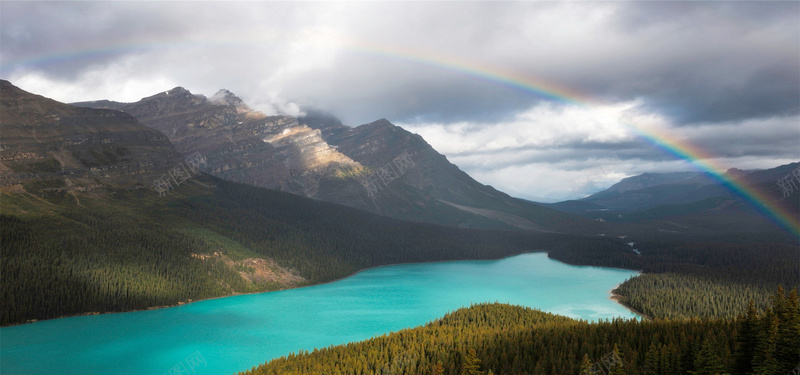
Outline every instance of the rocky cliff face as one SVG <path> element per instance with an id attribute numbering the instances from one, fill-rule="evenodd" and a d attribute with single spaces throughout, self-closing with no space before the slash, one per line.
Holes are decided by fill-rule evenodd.
<path id="1" fill-rule="evenodd" d="M 386 119 L 352 128 L 343 126 L 337 121 L 317 115 L 308 118 L 300 118 L 300 122 L 319 129 L 327 142 L 352 159 L 365 167 L 364 173 L 352 177 L 361 184 L 369 199 L 365 206 L 363 197 L 348 191 L 329 189 L 324 199 L 356 207 L 360 207 L 392 217 L 466 227 L 552 231 L 594 230 L 596 223 L 589 223 L 536 204 L 511 197 L 489 186 L 480 184 L 449 161 L 434 149 L 421 137 L 392 124 Z"/>
<path id="2" fill-rule="evenodd" d="M 26 92 L 3 80 L 0 85 L 0 185 L 5 189 L 20 189 L 22 184 L 37 181 L 61 181 L 51 188 L 65 190 L 88 190 L 106 183 L 118 186 L 148 186 L 159 176 L 181 161 L 166 136 L 143 125 L 130 115 L 119 111 L 76 107 Z"/>
<path id="3" fill-rule="evenodd" d="M 206 158 L 208 172 L 225 179 L 290 192 L 309 197 L 317 197 L 320 181 L 326 179 L 340 179 L 350 173 L 358 172 L 362 168 L 360 164 L 341 154 L 325 142 L 319 131 L 299 124 L 295 118 L 287 116 L 267 116 L 250 108 L 240 99 L 226 90 L 221 90 L 210 98 L 194 94 L 183 88 L 179 87 L 132 103 L 117 107 L 136 118 L 144 124 L 167 135 L 179 152 L 186 156 L 198 153 Z M 102 102 L 79 104 L 89 106 L 103 106 Z"/>
<path id="4" fill-rule="evenodd" d="M 210 98 L 193 94 L 179 87 L 126 105 L 110 102 L 80 103 L 85 106 L 118 108 L 133 116 L 144 124 L 167 135 L 184 156 L 199 153 L 206 158 L 208 172 L 225 179 L 288 192 L 366 210 L 401 219 L 477 228 L 571 231 L 581 230 L 594 231 L 597 224 L 535 204 L 514 198 L 477 182 L 437 152 L 418 135 L 412 134 L 384 119 L 352 128 L 344 125 L 332 116 L 314 111 L 300 118 L 285 116 L 267 116 L 250 108 L 240 99 L 226 90 L 221 90 Z"/>

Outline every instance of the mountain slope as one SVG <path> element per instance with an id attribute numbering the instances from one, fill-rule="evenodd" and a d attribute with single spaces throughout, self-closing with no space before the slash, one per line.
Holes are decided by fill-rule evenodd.
<path id="1" fill-rule="evenodd" d="M 33 181 L 58 180 L 65 181 L 69 189 L 88 189 L 105 182 L 149 185 L 158 174 L 172 166 L 180 160 L 168 139 L 162 134 L 140 124 L 130 115 L 114 110 L 94 110 L 72 106 L 26 92 L 3 79 L 0 83 L 0 132 L 2 136 L 0 143 L 0 186 L 14 186 Z"/>
<path id="2" fill-rule="evenodd" d="M 479 226 L 478 219 L 497 222 L 508 228 L 541 231 L 583 231 L 595 233 L 600 225 L 565 215 L 537 204 L 514 198 L 491 187 L 480 184 L 447 160 L 419 136 L 392 124 L 388 120 L 382 119 L 375 122 L 351 128 L 336 125 L 325 127 L 320 125 L 323 137 L 339 151 L 368 168 L 370 173 L 357 177 L 372 202 L 367 207 L 375 212 L 404 219 L 429 221 L 461 226 Z M 363 199 L 359 196 L 342 194 L 340 190 L 333 190 L 327 199 L 356 207 Z M 403 163 L 403 158 L 410 160 Z M 306 119 L 300 118 L 302 124 Z"/>
<path id="3" fill-rule="evenodd" d="M 724 187 L 719 186 L 710 176 L 697 172 L 678 172 L 674 173 L 647 173 L 626 178 L 602 191 L 580 200 L 590 202 L 614 210 L 640 210 L 664 204 L 689 203 L 717 196 L 730 195 Z"/>
<path id="4" fill-rule="evenodd" d="M 180 152 L 186 155 L 197 152 L 206 157 L 209 173 L 224 179 L 289 192 L 303 196 L 341 204 L 400 219 L 474 228 L 593 233 L 603 232 L 603 224 L 564 213 L 511 197 L 492 188 L 478 183 L 437 152 L 420 137 L 382 120 L 352 128 L 323 113 L 313 112 L 299 119 L 287 116 L 267 116 L 248 107 L 230 92 L 222 90 L 210 98 L 193 94 L 182 88 L 177 88 L 126 105 L 110 102 L 78 103 L 85 106 L 118 108 L 134 116 L 142 123 L 166 134 Z"/>
<path id="5" fill-rule="evenodd" d="M 523 374 L 540 375 L 585 374 L 673 374 L 684 373 L 675 369 L 707 374 L 696 359 L 702 345 L 712 343 L 724 355 L 715 357 L 721 369 L 732 366 L 737 324 L 729 320 L 640 321 L 619 319 L 594 323 L 578 321 L 528 308 L 501 304 L 480 304 L 457 310 L 425 325 L 362 341 L 293 354 L 270 361 L 242 374 L 330 374 L 334 373 L 417 374 Z M 781 366 L 793 365 L 791 359 L 781 362 Z"/>
<path id="6" fill-rule="evenodd" d="M 286 116 L 267 116 L 251 109 L 240 99 L 226 90 L 221 90 L 210 98 L 192 94 L 181 86 L 132 103 L 112 106 L 134 116 L 142 123 L 167 135 L 178 151 L 187 156 L 197 152 L 204 156 L 207 162 L 206 171 L 224 179 L 285 191 L 309 197 L 315 197 L 320 179 L 333 178 L 349 170 L 358 170 L 360 166 L 337 152 L 324 142 L 317 131 L 299 126 L 294 118 Z M 77 103 L 96 108 L 108 105 L 104 102 Z"/>
<path id="7" fill-rule="evenodd" d="M 606 190 L 580 200 L 555 203 L 548 206 L 565 212 L 623 225 L 630 232 L 658 232 L 676 237 L 686 235 L 693 237 L 761 232 L 765 234 L 780 230 L 769 217 L 772 213 L 763 211 L 764 202 L 781 208 L 796 218 L 800 215 L 800 190 L 783 191 L 776 182 L 787 177 L 800 186 L 793 173 L 800 168 L 800 163 L 793 163 L 764 170 L 753 171 L 729 170 L 726 175 L 738 186 L 743 186 L 762 201 L 753 202 L 723 185 L 708 174 L 692 172 L 663 174 L 649 173 L 627 178 Z"/>
<path id="8" fill-rule="evenodd" d="M 469 259 L 494 259 L 536 249 L 553 248 L 572 242 L 569 236 L 469 230 L 400 221 L 333 204 L 316 201 L 290 194 L 223 181 L 209 177 L 198 176 L 162 197 L 150 189 L 122 190 L 109 185 L 89 192 L 74 192 L 78 203 L 63 192 L 40 193 L 26 188 L 24 192 L 2 194 L 0 273 L 3 324 L 92 312 L 126 311 L 232 294 L 272 290 L 327 281 L 347 276 L 363 268 L 396 263 Z M 612 241 L 597 239 L 592 241 L 623 247 Z"/>
<path id="9" fill-rule="evenodd" d="M 394 263 L 498 258 L 522 252 L 568 246 L 622 252 L 626 246 L 618 241 L 558 234 L 476 230 L 407 222 L 301 196 L 221 180 L 195 170 L 182 181 L 170 171 L 189 162 L 171 157 L 177 153 L 159 132 L 144 127 L 126 113 L 69 106 L 18 90 L 5 81 L 2 101 L 4 162 L 18 169 L 30 168 L 19 182 L 20 173 L 6 174 L 16 179 L 0 188 L 0 295 L 3 325 L 76 314 L 134 310 L 232 294 L 280 289 L 338 279 L 364 268 Z M 75 160 L 71 170 L 33 169 L 38 156 L 65 151 Z M 84 136 L 108 141 L 58 145 L 58 139 L 76 139 Z M 169 189 L 157 191 L 153 185 L 143 183 L 155 178 L 172 179 Z M 102 159 L 106 146 L 128 150 L 118 159 Z M 108 168 L 94 176 L 90 162 Z M 133 162 L 146 166 L 132 171 L 121 167 Z M 89 173 L 89 179 L 66 173 L 76 171 Z M 93 185 L 89 188 L 79 184 L 84 180 Z"/>

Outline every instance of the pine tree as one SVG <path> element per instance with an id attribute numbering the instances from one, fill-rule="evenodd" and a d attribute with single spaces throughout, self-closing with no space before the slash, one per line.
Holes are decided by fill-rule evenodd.
<path id="1" fill-rule="evenodd" d="M 660 375 L 659 356 L 659 352 L 658 348 L 655 343 L 651 343 L 645 355 L 645 361 L 644 370 L 645 375 Z"/>
<path id="2" fill-rule="evenodd" d="M 755 375 L 784 375 L 779 373 L 779 364 L 776 356 L 779 325 L 779 320 L 776 314 L 768 310 L 762 321 L 758 345 L 754 353 L 753 366 Z"/>
<path id="3" fill-rule="evenodd" d="M 461 375 L 484 375 L 483 371 L 480 371 L 480 364 L 481 360 L 477 356 L 475 349 L 469 349 L 469 351 L 462 366 Z"/>
<path id="4" fill-rule="evenodd" d="M 588 354 L 585 354 L 582 360 L 581 366 L 580 369 L 580 375 L 593 375 L 595 372 L 591 361 L 588 356 Z"/>
<path id="5" fill-rule="evenodd" d="M 662 346 L 660 354 L 660 374 L 675 374 L 682 373 L 682 369 L 680 361 L 680 349 L 678 345 L 672 343 L 666 346 Z"/>
<path id="6" fill-rule="evenodd" d="M 777 344 L 776 358 L 779 363 L 778 370 L 782 373 L 788 373 L 800 364 L 800 300 L 797 289 L 793 289 L 789 294 L 789 296 L 781 301 L 783 304 L 780 312 L 776 311 L 779 321 Z"/>
<path id="7" fill-rule="evenodd" d="M 701 350 L 697 357 L 695 358 L 694 365 L 695 370 L 689 373 L 693 375 L 719 375 L 723 373 L 724 369 L 721 359 L 715 346 L 715 340 L 707 336 L 703 341 Z"/>
<path id="8" fill-rule="evenodd" d="M 625 370 L 624 365 L 621 354 L 618 348 L 617 344 L 614 344 L 612 351 L 609 357 L 609 361 L 607 362 L 609 369 L 609 375 L 626 375 L 627 373 Z"/>
<path id="9" fill-rule="evenodd" d="M 738 327 L 737 340 L 735 354 L 734 374 L 739 375 L 745 375 L 753 372 L 753 363 L 754 351 L 758 342 L 759 314 L 752 299 L 748 303 L 747 312 L 738 318 Z"/>
<path id="10" fill-rule="evenodd" d="M 444 373 L 444 367 L 441 361 L 438 361 L 434 367 L 434 375 L 443 375 Z"/>

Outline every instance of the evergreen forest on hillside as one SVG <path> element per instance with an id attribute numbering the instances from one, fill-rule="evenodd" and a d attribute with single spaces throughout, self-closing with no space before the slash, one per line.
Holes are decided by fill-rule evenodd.
<path id="1" fill-rule="evenodd" d="M 746 310 L 748 300 L 753 300 L 758 308 L 766 308 L 771 291 L 781 284 L 791 289 L 800 286 L 800 264 L 785 259 L 800 259 L 800 247 L 786 243 L 747 243 L 647 240 L 636 244 L 638 255 L 622 239 L 514 231 L 469 230 L 395 220 L 328 203 L 204 176 L 162 197 L 147 189 L 128 190 L 108 188 L 105 193 L 69 194 L 58 190 L 54 183 L 36 182 L 25 185 L 27 193 L 2 195 L 3 210 L 0 216 L 0 238 L 2 245 L 2 325 L 14 324 L 32 320 L 88 313 L 136 310 L 225 295 L 274 290 L 336 280 L 368 267 L 397 263 L 467 259 L 494 259 L 530 251 L 547 251 L 552 258 L 572 264 L 641 269 L 644 273 L 627 281 L 616 291 L 623 303 L 651 318 L 732 317 Z M 254 272 L 241 261 L 248 259 L 271 259 L 277 273 L 291 274 L 294 279 L 273 281 L 242 277 Z"/>
<path id="2" fill-rule="evenodd" d="M 557 375 L 570 374 L 635 374 L 658 375 L 688 374 L 697 375 L 732 374 L 786 375 L 800 366 L 800 305 L 796 288 L 787 294 L 780 288 L 771 298 L 770 307 L 760 313 L 752 304 L 747 312 L 734 319 L 693 319 L 644 321 L 616 319 L 594 323 L 578 321 L 528 308 L 503 304 L 481 304 L 458 310 L 426 325 L 393 333 L 365 341 L 294 354 L 277 359 L 253 369 L 244 374 L 446 374 L 450 375 L 505 374 Z"/>
<path id="3" fill-rule="evenodd" d="M 644 273 L 625 281 L 615 292 L 620 296 L 619 301 L 648 317 L 661 318 L 735 317 L 746 310 L 748 301 L 754 301 L 757 307 L 762 309 L 768 307 L 770 294 L 779 286 L 790 288 L 800 288 L 800 245 L 787 243 L 753 243 L 674 241 L 644 241 L 633 246 L 642 254 L 634 253 L 631 248 L 625 249 L 616 248 L 611 251 L 596 252 L 589 246 L 566 245 L 550 252 L 550 257 L 572 264 L 606 266 L 640 270 Z"/>
<path id="4" fill-rule="evenodd" d="M 588 323 L 517 306 L 482 304 L 459 310 L 429 324 L 361 342 L 289 355 L 252 370 L 261 374 L 594 374 L 601 370 L 609 374 L 786 374 L 799 364 L 798 353 L 785 348 L 799 347 L 800 328 L 796 291 L 800 284 L 800 264 L 786 259 L 800 259 L 800 247 L 788 241 L 743 237 L 717 241 L 641 237 L 632 247 L 628 239 L 551 233 L 463 229 L 395 220 L 328 203 L 204 176 L 200 176 L 163 197 L 148 189 L 119 189 L 108 187 L 88 193 L 62 192 L 56 182 L 27 183 L 25 193 L 3 194 L 0 218 L 2 325 L 80 314 L 136 310 L 214 297 L 303 286 L 341 278 L 365 268 L 395 263 L 471 259 L 494 259 L 531 251 L 547 251 L 550 257 L 571 264 L 616 267 L 643 271 L 615 289 L 619 301 L 644 315 L 640 320 L 616 320 Z M 280 277 L 271 281 L 250 277 L 257 272 L 244 261 L 253 259 L 269 260 L 269 270 Z M 793 292 L 774 291 L 781 285 Z"/>
<path id="5" fill-rule="evenodd" d="M 315 201 L 289 194 L 204 177 L 196 179 L 163 197 L 148 189 L 126 190 L 109 188 L 105 194 L 69 194 L 42 183 L 27 184 L 25 194 L 3 194 L 0 220 L 2 251 L 0 275 L 3 325 L 84 313 L 126 311 L 233 294 L 273 290 L 324 282 L 347 276 L 365 268 L 395 263 L 471 259 L 495 259 L 525 252 L 557 248 L 575 241 L 601 251 L 625 247 L 620 241 L 555 234 L 471 230 L 399 221 L 332 204 Z M 285 272 L 297 276 L 294 282 L 268 282 L 243 278 L 251 269 L 237 261 L 254 258 L 270 259 Z"/>

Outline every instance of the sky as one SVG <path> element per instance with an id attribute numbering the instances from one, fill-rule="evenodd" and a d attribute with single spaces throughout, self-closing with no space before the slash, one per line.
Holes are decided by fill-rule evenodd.
<path id="1" fill-rule="evenodd" d="M 579 198 L 634 174 L 697 169 L 697 163 L 681 159 L 650 142 L 644 134 L 656 135 L 700 149 L 706 161 L 725 168 L 758 169 L 800 161 L 800 1 L 667 1 L 393 2 L 25 2 L 0 1 L 0 76 L 23 89 L 64 102 L 106 99 L 129 103 L 178 86 L 208 96 L 225 87 L 256 109 L 269 114 L 299 115 L 310 109 L 327 111 L 352 127 L 384 118 L 424 137 L 431 145 L 475 179 L 518 197 L 543 201 Z"/>

